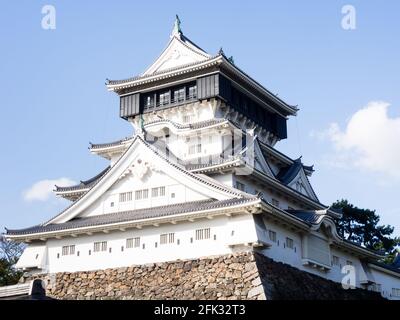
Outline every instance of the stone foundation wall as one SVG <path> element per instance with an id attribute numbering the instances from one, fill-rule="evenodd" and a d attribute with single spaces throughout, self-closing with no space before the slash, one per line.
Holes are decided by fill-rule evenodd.
<path id="1" fill-rule="evenodd" d="M 85 272 L 63 273 L 42 277 L 47 284 L 47 295 L 59 299 L 188 299 L 265 299 L 264 293 L 258 273 L 254 257 L 252 253 L 241 254 L 202 259 L 161 263 Z"/>
<path id="2" fill-rule="evenodd" d="M 249 299 L 253 300 L 308 299 L 339 299 L 343 300 L 362 299 L 381 299 L 379 294 L 361 289 L 345 290 L 339 284 L 297 269 L 285 264 L 276 262 L 256 252 L 248 252 L 210 258 L 160 263 L 94 271 L 67 273 L 59 273 L 40 277 L 47 283 L 47 295 L 57 299 L 201 299 Z"/>

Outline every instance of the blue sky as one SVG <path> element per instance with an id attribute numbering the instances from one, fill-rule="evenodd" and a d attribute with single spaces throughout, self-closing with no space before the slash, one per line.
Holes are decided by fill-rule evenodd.
<path id="1" fill-rule="evenodd" d="M 32 194 L 32 186 L 39 187 L 60 179 L 77 181 L 89 178 L 108 165 L 104 159 L 88 154 L 88 142 L 107 142 L 130 135 L 133 131 L 128 123 L 118 118 L 118 97 L 105 89 L 105 78 L 120 79 L 139 74 L 155 59 L 167 43 L 176 12 L 180 15 L 184 34 L 210 53 L 216 53 L 221 46 L 227 55 L 233 55 L 236 64 L 290 104 L 298 105 L 300 109 L 298 116 L 289 120 L 289 138 L 279 143 L 277 148 L 295 158 L 302 155 L 305 164 L 314 164 L 316 171 L 311 180 L 321 201 L 327 204 L 344 197 L 358 206 L 377 210 L 383 222 L 396 226 L 396 234 L 400 235 L 400 208 L 398 201 L 400 186 L 400 89 L 399 38 L 400 22 L 398 18 L 400 3 L 395 1 L 281 1 L 185 1 L 19 1 L 2 3 L 0 13 L 0 101 L 2 113 L 0 124 L 2 183 L 1 192 L 0 227 L 18 228 L 40 223 L 57 214 L 68 202 L 43 194 Z M 56 30 L 45 30 L 41 28 L 42 7 L 48 4 L 56 7 Z M 356 30 L 343 30 L 341 8 L 347 4 L 353 5 L 356 10 Z"/>

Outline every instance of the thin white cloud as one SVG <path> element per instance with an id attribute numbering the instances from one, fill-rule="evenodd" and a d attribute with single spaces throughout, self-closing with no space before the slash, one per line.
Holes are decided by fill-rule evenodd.
<path id="1" fill-rule="evenodd" d="M 23 197 L 25 201 L 45 201 L 49 199 L 53 192 L 55 185 L 62 186 L 70 186 L 76 184 L 76 182 L 68 178 L 62 177 L 64 178 L 54 179 L 53 180 L 49 179 L 42 180 L 35 183 L 29 188 L 23 192 Z"/>
<path id="2" fill-rule="evenodd" d="M 317 139 L 331 142 L 335 152 L 326 157 L 331 165 L 342 167 L 349 167 L 361 169 L 382 174 L 386 177 L 396 178 L 400 178 L 400 117 L 392 118 L 388 117 L 388 111 L 389 103 L 380 101 L 369 102 L 365 107 L 353 114 L 347 123 L 346 127 L 342 130 L 338 123 L 332 123 L 327 130 L 320 132 L 311 132 L 310 135 Z"/>

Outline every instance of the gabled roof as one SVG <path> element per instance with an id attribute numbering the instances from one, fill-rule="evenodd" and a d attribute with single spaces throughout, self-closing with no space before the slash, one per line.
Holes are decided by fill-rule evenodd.
<path id="1" fill-rule="evenodd" d="M 207 197 L 219 200 L 223 200 L 231 198 L 245 198 L 250 196 L 250 195 L 222 184 L 208 177 L 194 174 L 186 170 L 182 165 L 172 162 L 161 150 L 147 142 L 141 136 L 136 135 L 129 147 L 111 168 L 100 178 L 93 184 L 89 190 L 67 208 L 59 214 L 45 223 L 44 225 L 56 223 L 64 223 L 76 217 L 92 204 L 118 180 L 129 169 L 132 164 L 133 159 L 138 153 L 141 156 L 147 155 L 151 158 L 152 164 L 156 165 L 163 169 L 166 173 L 185 184 L 191 184 L 196 191 L 207 195 Z"/>
<path id="2" fill-rule="evenodd" d="M 301 161 L 301 157 L 293 161 L 292 165 L 282 168 L 276 176 L 276 178 L 284 184 L 289 186 L 294 184 L 294 180 L 297 178 L 301 181 L 309 197 L 313 198 L 314 200 L 319 201 L 317 196 L 307 176 L 305 168 Z"/>
<path id="3" fill-rule="evenodd" d="M 161 54 L 151 66 L 147 68 L 143 75 L 150 75 L 184 65 L 191 64 L 208 60 L 211 56 L 185 36 L 184 36 L 180 27 L 180 21 L 178 17 L 176 17 L 175 24 L 168 43 L 166 47 Z"/>

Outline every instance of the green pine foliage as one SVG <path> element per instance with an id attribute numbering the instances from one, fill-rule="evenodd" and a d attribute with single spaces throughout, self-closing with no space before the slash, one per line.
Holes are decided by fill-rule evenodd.
<path id="1" fill-rule="evenodd" d="M 379 225 L 380 219 L 379 215 L 374 210 L 358 208 L 346 200 L 343 199 L 332 204 L 332 208 L 341 209 L 343 213 L 343 217 L 337 221 L 338 232 L 343 238 L 351 241 L 370 249 L 384 252 L 388 256 L 383 262 L 388 263 L 392 263 L 396 254 L 396 247 L 400 245 L 400 237 L 393 237 L 394 227 L 387 225 Z"/>

